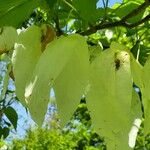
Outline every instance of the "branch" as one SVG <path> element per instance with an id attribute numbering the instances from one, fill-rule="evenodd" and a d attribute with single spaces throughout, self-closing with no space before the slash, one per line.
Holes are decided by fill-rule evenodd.
<path id="1" fill-rule="evenodd" d="M 144 18 L 134 23 L 131 23 L 131 24 L 127 22 L 126 21 L 131 18 L 135 16 L 141 12 L 143 10 L 147 8 L 150 4 L 150 0 L 147 0 L 137 8 L 132 11 L 120 20 L 121 21 L 111 22 L 101 23 L 88 29 L 88 30 L 82 32 L 78 32 L 79 34 L 84 35 L 89 35 L 94 33 L 98 31 L 96 30 L 100 30 L 102 29 L 116 27 L 120 26 L 128 28 L 133 28 L 137 26 L 142 24 L 147 21 L 150 20 L 150 15 L 148 15 Z"/>
<path id="2" fill-rule="evenodd" d="M 148 15 L 142 19 L 137 22 L 130 24 L 126 23 L 125 22 L 124 27 L 130 28 L 133 28 L 148 21 L 149 19 L 150 21 L 150 14 Z"/>

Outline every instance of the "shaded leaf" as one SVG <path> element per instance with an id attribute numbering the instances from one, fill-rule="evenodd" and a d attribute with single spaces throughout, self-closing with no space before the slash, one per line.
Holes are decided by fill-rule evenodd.
<path id="1" fill-rule="evenodd" d="M 3 133 L 2 130 L 3 130 L 1 126 L 0 127 L 0 138 L 1 138 Z"/>
<path id="2" fill-rule="evenodd" d="M 6 127 L 5 126 L 2 130 L 2 134 L 4 139 L 9 135 L 10 129 Z"/>
<path id="3" fill-rule="evenodd" d="M 140 44 L 140 41 L 137 41 L 135 45 L 132 47 L 131 52 L 135 58 L 135 59 L 141 63 L 141 65 L 144 65 L 150 52 L 150 48 Z"/>
<path id="4" fill-rule="evenodd" d="M 79 45 L 81 46 L 77 45 L 74 53 L 70 60 L 63 69 L 62 71 L 56 80 L 54 84 L 54 88 L 56 99 L 56 100 L 58 107 L 58 111 L 61 118 L 61 122 L 63 126 L 69 119 L 70 119 L 77 107 L 85 91 L 85 87 L 86 87 L 88 83 L 89 71 L 89 59 L 88 48 L 85 40 L 80 37 L 79 38 L 81 43 L 83 44 Z"/>
<path id="5" fill-rule="evenodd" d="M 96 3 L 97 5 L 98 0 L 73 0 L 72 2 L 73 6 L 76 10 L 78 14 L 81 18 L 83 22 L 82 26 L 84 26 L 84 23 L 86 27 L 87 26 L 91 24 L 93 24 L 100 19 L 100 16 L 101 18 L 104 14 L 104 9 L 97 9 Z"/>
<path id="6" fill-rule="evenodd" d="M 16 0 L 18 1 L 14 0 L 1 0 L 0 3 L 0 27 L 5 26 L 12 26 L 18 28 L 16 27 L 20 27 L 20 26 L 23 22 L 24 21 L 27 19 L 28 19 L 29 16 L 38 5 L 39 7 L 39 0 Z"/>
<path id="7" fill-rule="evenodd" d="M 15 131 L 17 127 L 18 115 L 13 107 L 10 106 L 8 107 L 4 110 L 4 113 L 11 123 L 15 129 Z"/>
<path id="8" fill-rule="evenodd" d="M 150 83 L 149 77 L 150 75 L 150 57 L 148 57 L 148 59 L 145 64 L 143 70 L 142 78 L 143 80 L 143 86 L 141 90 L 142 90 L 142 100 L 143 102 L 145 115 L 144 126 L 145 135 L 150 132 L 150 91 L 149 93 L 150 89 L 150 85 L 149 87 Z"/>

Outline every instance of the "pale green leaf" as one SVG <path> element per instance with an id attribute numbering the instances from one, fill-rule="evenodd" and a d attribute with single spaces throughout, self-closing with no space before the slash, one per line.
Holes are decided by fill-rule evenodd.
<path id="1" fill-rule="evenodd" d="M 138 118 L 142 119 L 142 108 L 141 110 L 142 106 L 141 108 L 142 104 L 141 102 L 138 94 L 135 90 L 135 89 L 132 90 L 132 94 L 131 109 L 131 113 L 130 118 L 131 116 L 131 121 L 133 121 L 133 119 L 137 119 Z"/>
<path id="2" fill-rule="evenodd" d="M 125 150 L 130 149 L 128 145 L 128 135 L 131 125 L 131 123 L 129 115 L 131 110 L 132 90 L 132 81 L 130 67 L 130 58 L 127 52 L 123 51 L 116 53 L 111 48 L 101 53 L 100 57 L 97 57 L 93 62 L 91 66 L 91 77 L 90 82 L 91 88 L 87 96 L 87 104 L 91 114 L 93 124 L 98 133 L 105 138 L 108 150 L 121 150 L 119 149 Z M 119 65 L 115 63 L 118 59 Z"/>
<path id="3" fill-rule="evenodd" d="M 57 105 L 58 105 L 58 110 L 61 120 L 62 125 L 64 125 L 70 119 L 78 105 L 84 93 L 85 88 L 88 83 L 89 71 L 89 59 L 88 48 L 86 42 L 84 38 L 80 38 L 80 43 L 83 43 L 78 45 L 77 45 L 74 53 L 70 60 L 58 77 L 55 82 L 54 87 Z"/>
<path id="4" fill-rule="evenodd" d="M 13 72 L 15 77 L 15 81 L 16 91 L 17 96 L 22 103 L 23 104 L 25 104 L 25 97 L 24 99 L 25 87 L 27 82 L 30 78 L 37 62 L 41 54 L 41 31 L 39 27 L 33 26 L 31 27 L 30 27 L 25 31 L 21 32 L 19 36 L 18 41 L 15 46 L 15 50 L 14 50 L 12 58 L 13 68 Z"/>
<path id="5" fill-rule="evenodd" d="M 150 133 L 150 79 L 149 81 L 150 73 L 150 57 L 148 57 L 148 60 L 147 60 L 145 65 L 144 65 L 142 77 L 143 77 L 142 80 L 143 78 L 143 83 L 142 94 L 142 98 L 144 106 L 145 117 L 144 126 L 145 134 Z"/>
<path id="6" fill-rule="evenodd" d="M 82 36 L 75 34 L 74 35 L 70 35 L 66 37 L 63 36 L 55 40 L 48 44 L 46 49 L 41 56 L 37 64 L 32 77 L 30 81 L 26 87 L 26 92 L 25 94 L 27 102 L 28 100 L 28 105 L 32 116 L 35 121 L 40 125 L 41 125 L 44 119 L 44 115 L 45 115 L 47 109 L 47 105 L 49 101 L 49 97 L 50 89 L 56 80 L 63 71 L 68 64 L 73 59 L 71 58 L 76 57 L 76 53 L 78 49 L 82 51 L 82 47 L 83 47 L 81 43 L 84 41 Z M 83 45 L 85 45 L 84 42 Z M 81 51 L 77 52 L 80 53 L 80 52 Z"/>

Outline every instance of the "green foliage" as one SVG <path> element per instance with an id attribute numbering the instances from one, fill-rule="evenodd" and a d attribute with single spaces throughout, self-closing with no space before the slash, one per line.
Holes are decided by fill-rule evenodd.
<path id="1" fill-rule="evenodd" d="M 10 107 L 7 107 L 4 111 L 4 113 L 14 127 L 16 130 L 17 126 L 18 116 L 15 110 L 13 109 L 15 108 L 13 108 L 9 106 Z"/>
<path id="2" fill-rule="evenodd" d="M 92 0 L 94 1 L 88 0 L 81 0 L 83 1 L 78 0 L 74 0 L 72 3 L 73 7 L 75 10 L 75 12 L 74 13 L 80 16 L 81 20 L 80 22 L 80 20 L 76 21 L 76 24 L 80 25 L 80 27 L 84 29 L 85 28 L 87 28 L 89 24 L 92 25 L 96 23 L 103 14 L 104 12 L 99 9 L 96 8 L 96 3 L 97 5 L 98 0 Z M 79 18 L 78 16 L 77 20 Z"/>
<path id="3" fill-rule="evenodd" d="M 25 138 L 23 139 L 14 139 L 13 142 L 9 148 L 10 149 L 24 149 L 22 148 L 29 149 L 35 149 L 40 150 L 44 149 L 57 150 L 65 150 L 63 149 L 70 150 L 87 150 L 91 149 L 98 150 L 106 150 L 106 147 L 103 138 L 102 138 L 96 133 L 94 131 L 91 127 L 91 122 L 89 112 L 87 108 L 85 99 L 81 99 L 81 101 L 72 118 L 64 129 L 57 129 L 59 128 L 53 126 L 54 128 L 52 129 L 52 124 L 50 125 L 51 129 L 46 128 L 48 127 L 42 129 L 40 128 L 29 130 L 28 131 Z"/>
<path id="4" fill-rule="evenodd" d="M 13 0 L 7 0 L 3 1 L 1 0 L 0 3 L 0 27 L 7 26 L 19 27 L 21 26 L 23 21 L 25 21 L 25 19 L 29 19 L 28 18 L 32 12 L 34 8 L 35 9 L 39 4 L 39 0 L 17 0 L 19 1 Z"/>
<path id="5" fill-rule="evenodd" d="M 90 145 L 90 140 L 96 138 L 96 135 L 94 138 L 94 133 L 92 136 L 84 129 L 80 127 L 82 129 L 78 129 L 81 130 L 76 132 L 78 133 L 62 133 L 58 131 L 50 131 L 46 129 L 37 129 L 32 131 L 28 131 L 26 138 L 23 140 L 15 140 L 14 139 L 13 144 L 10 149 L 14 150 L 18 149 L 22 150 L 23 149 L 30 150 L 34 149 L 35 150 L 46 150 L 44 149 L 53 150 L 75 150 L 79 149 L 82 150 L 104 150 L 103 145 L 100 145 L 99 148 L 93 147 L 91 143 Z"/>
<path id="6" fill-rule="evenodd" d="M 12 150 L 20 149 L 20 150 L 25 148 L 27 150 L 32 150 L 30 149 L 39 150 L 43 150 L 47 149 L 56 150 L 65 150 L 63 149 L 71 150 L 72 145 L 74 145 L 74 143 L 68 140 L 67 142 L 67 138 L 60 134 L 59 132 L 55 131 L 50 131 L 42 129 L 38 129 L 40 130 L 35 130 L 34 132 L 30 131 L 28 131 L 27 137 L 23 140 L 18 140 L 14 141 L 14 146 L 13 144 Z"/>
<path id="7" fill-rule="evenodd" d="M 58 109 L 60 116 L 62 124 L 65 125 L 66 123 L 71 117 L 76 108 L 80 101 L 81 97 L 82 97 L 85 90 L 86 85 L 88 84 L 89 64 L 89 60 L 88 49 L 86 43 L 83 38 L 77 37 L 79 42 L 83 41 L 82 42 L 82 45 L 78 44 L 81 46 L 75 46 L 75 51 L 56 80 L 55 82 L 54 80 L 54 88 Z M 70 43 L 73 44 L 73 42 Z"/>
<path id="8" fill-rule="evenodd" d="M 134 57 L 143 65 L 144 65 L 146 61 L 150 51 L 150 48 L 140 44 L 140 40 L 139 42 L 138 40 L 131 50 L 131 52 L 132 52 Z"/>
<path id="9" fill-rule="evenodd" d="M 137 133 L 140 125 L 134 131 L 135 121 L 144 118 L 144 135 L 150 132 L 150 111 L 149 107 L 150 103 L 150 84 L 149 77 L 150 63 L 149 56 L 150 46 L 149 42 L 150 36 L 149 30 L 150 24 L 149 20 L 150 4 L 150 0 L 141 1 L 137 0 L 133 1 L 125 0 L 120 4 L 116 4 L 112 7 L 108 7 L 109 1 L 103 1 L 103 8 L 97 8 L 98 0 L 41 0 L 6 0 L 0 2 L 0 40 L 0 54 L 6 53 L 7 57 L 12 59 L 12 67 L 10 63 L 6 74 L 1 95 L 0 108 L 1 115 L 0 118 L 4 123 L 3 116 L 4 113 L 10 122 L 0 126 L 1 137 L 6 137 L 9 133 L 9 126 L 13 125 L 16 130 L 17 124 L 17 115 L 15 111 L 6 100 L 8 82 L 10 73 L 12 73 L 11 77 L 15 80 L 16 94 L 22 104 L 28 107 L 33 119 L 40 125 L 42 125 L 47 108 L 50 96 L 50 89 L 54 90 L 62 126 L 70 119 L 78 105 L 81 98 L 84 97 L 87 99 L 87 105 L 91 116 L 92 124 L 97 132 L 105 138 L 107 149 L 126 150 L 134 147 Z M 88 135 L 84 136 L 85 132 L 79 132 L 79 138 L 69 134 L 49 132 L 41 129 L 34 132 L 36 133 L 29 132 L 28 137 L 24 140 L 25 144 L 20 141 L 16 149 L 24 148 L 29 149 L 43 149 L 41 148 L 49 149 L 48 145 L 53 149 L 94 149 L 90 144 Z M 20 27 L 25 27 L 24 31 L 17 35 L 16 30 L 7 26 Z M 140 98 L 134 90 L 132 85 L 137 86 L 142 95 Z M 56 142 L 56 137 L 59 137 L 60 145 L 51 144 Z M 68 141 L 73 141 L 74 137 L 78 144 L 72 143 L 69 146 Z M 83 134 L 82 138 L 87 140 L 79 140 L 81 133 Z M 35 143 L 29 142 L 32 137 Z M 38 26 L 42 24 L 42 28 Z M 82 112 L 82 116 L 86 115 Z M 79 119 L 81 123 L 83 119 Z M 70 126 L 69 130 L 73 129 Z M 49 141 L 49 138 L 54 140 Z M 100 146 L 99 149 L 104 149 Z M 43 22 L 45 28 L 43 29 Z"/>

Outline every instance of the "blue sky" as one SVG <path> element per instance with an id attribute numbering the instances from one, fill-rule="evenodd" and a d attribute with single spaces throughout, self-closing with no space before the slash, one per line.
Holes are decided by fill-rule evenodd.
<path id="1" fill-rule="evenodd" d="M 109 0 L 109 6 L 111 6 L 115 4 L 116 2 L 121 3 L 123 1 L 121 0 Z M 103 4 L 102 0 L 99 0 L 98 4 L 96 5 L 100 6 L 103 6 Z M 107 0 L 105 0 L 105 1 L 106 1 Z"/>

